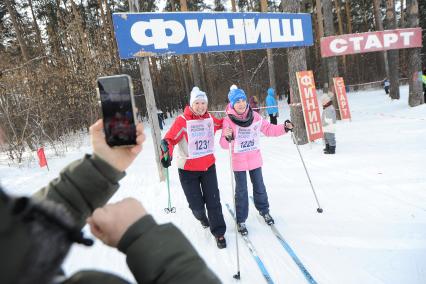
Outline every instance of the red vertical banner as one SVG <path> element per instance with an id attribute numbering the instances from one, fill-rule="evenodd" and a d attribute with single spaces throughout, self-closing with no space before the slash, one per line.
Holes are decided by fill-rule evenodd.
<path id="1" fill-rule="evenodd" d="M 312 71 L 303 71 L 299 72 L 296 72 L 296 74 L 299 90 L 303 111 L 308 140 L 313 141 L 317 139 L 323 138 L 323 132 L 322 128 L 320 110 L 318 102 L 317 97 L 314 79 Z"/>
<path id="2" fill-rule="evenodd" d="M 336 96 L 339 106 L 340 115 L 342 120 L 345 119 L 351 119 L 351 116 L 347 97 L 346 92 L 344 81 L 342 77 L 335 77 L 333 79 L 335 91 Z"/>
<path id="3" fill-rule="evenodd" d="M 42 147 L 37 150 L 37 154 L 39 159 L 39 166 L 42 167 L 46 166 L 48 170 L 49 170 L 46 157 L 45 158 L 44 148 Z"/>

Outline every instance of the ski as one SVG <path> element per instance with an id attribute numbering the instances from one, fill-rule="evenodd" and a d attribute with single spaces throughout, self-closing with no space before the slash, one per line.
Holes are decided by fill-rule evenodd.
<path id="1" fill-rule="evenodd" d="M 304 276 L 308 283 L 313 284 L 318 284 L 303 264 L 294 251 L 287 242 L 279 231 L 275 226 L 274 224 L 270 225 L 269 225 L 273 233 L 279 242 L 285 250 L 290 256 L 298 267 Z M 250 196 L 250 199 L 254 205 L 254 201 L 252 196 Z"/>
<path id="2" fill-rule="evenodd" d="M 270 275 L 262 261 L 258 255 L 256 250 L 254 246 L 250 240 L 247 235 L 243 236 L 241 235 L 254 259 L 256 262 L 264 277 L 268 284 L 272 284 L 274 283 Z M 232 209 L 228 203 L 226 203 L 226 207 L 227 207 L 229 212 L 236 222 L 236 217 L 233 210 Z M 239 234 L 239 231 L 235 233 Z"/>

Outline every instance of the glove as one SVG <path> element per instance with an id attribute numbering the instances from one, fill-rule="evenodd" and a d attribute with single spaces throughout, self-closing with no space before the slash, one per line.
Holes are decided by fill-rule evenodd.
<path id="1" fill-rule="evenodd" d="M 227 142 L 232 142 L 230 141 L 234 140 L 234 136 L 231 128 L 227 128 L 229 129 L 224 130 L 230 133 L 227 134 L 231 133 L 230 134 L 232 135 L 225 135 L 225 138 Z"/>
<path id="2" fill-rule="evenodd" d="M 230 136 L 225 136 L 225 138 L 227 142 L 232 142 L 230 141 L 234 140 L 234 136 L 232 135 Z"/>
<path id="3" fill-rule="evenodd" d="M 293 125 L 291 121 L 287 119 L 284 123 L 284 127 L 286 134 L 288 131 L 292 131 L 293 129 Z M 287 127 L 290 126 L 292 127 Z M 288 125 L 289 124 L 291 125 Z"/>
<path id="4" fill-rule="evenodd" d="M 168 140 L 162 139 L 160 145 L 160 146 L 162 153 L 161 159 L 161 163 L 164 168 L 166 168 L 170 167 L 172 159 L 172 157 L 169 153 L 169 145 L 167 141 Z"/>
<path id="5" fill-rule="evenodd" d="M 171 166 L 171 163 L 172 157 L 168 155 L 166 156 L 162 156 L 161 161 L 162 166 L 165 168 L 167 168 Z"/>

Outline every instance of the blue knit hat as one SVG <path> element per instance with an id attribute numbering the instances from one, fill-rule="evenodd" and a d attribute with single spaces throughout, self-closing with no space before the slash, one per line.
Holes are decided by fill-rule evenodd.
<path id="1" fill-rule="evenodd" d="M 240 100 L 241 99 L 247 101 L 247 98 L 245 93 L 242 89 L 238 89 L 239 88 L 235 89 L 231 89 L 229 93 L 228 94 L 228 98 L 230 102 L 232 107 L 234 107 L 234 104 Z"/>

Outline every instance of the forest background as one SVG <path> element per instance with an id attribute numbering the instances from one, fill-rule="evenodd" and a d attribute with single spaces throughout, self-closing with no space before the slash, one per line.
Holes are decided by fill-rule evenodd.
<path id="1" fill-rule="evenodd" d="M 197 85 L 208 93 L 210 109 L 223 109 L 226 102 L 229 85 L 236 84 L 242 87 L 249 96 L 256 96 L 263 104 L 268 86 L 274 86 L 279 96 L 297 93 L 291 75 L 296 63 L 303 61 L 307 70 L 313 70 L 317 88 L 327 88 L 331 77 L 337 75 L 344 77 L 345 82 L 352 89 L 366 87 L 378 87 L 386 76 L 395 84 L 406 82 L 421 66 L 426 66 L 426 1 L 400 0 L 301 0 L 276 1 L 256 0 L 225 1 L 179 0 L 148 1 L 137 0 L 141 11 L 150 12 L 197 11 L 278 12 L 302 12 L 311 14 L 315 41 L 313 46 L 304 48 L 261 50 L 199 54 L 188 56 L 171 56 L 149 57 L 150 69 L 157 108 L 166 113 L 178 112 L 187 104 L 192 86 Z M 138 64 L 136 60 L 119 60 L 112 21 L 112 13 L 129 11 L 128 1 L 114 0 L 0 0 L 0 123 L 3 127 L 7 142 L 0 150 L 6 152 L 10 160 L 20 162 L 26 149 L 33 151 L 42 145 L 64 141 L 69 134 L 86 129 L 99 117 L 99 106 L 95 90 L 97 77 L 123 73 L 131 75 L 135 86 L 136 101 L 141 117 L 147 116 Z M 323 60 L 320 55 L 320 38 L 324 36 L 409 27 L 420 26 L 423 30 L 423 48 L 419 49 L 366 53 Z M 424 99 L 414 96 L 410 90 L 409 106 L 416 106 L 424 103 Z M 399 93 L 391 91 L 391 99 L 399 99 Z"/>

